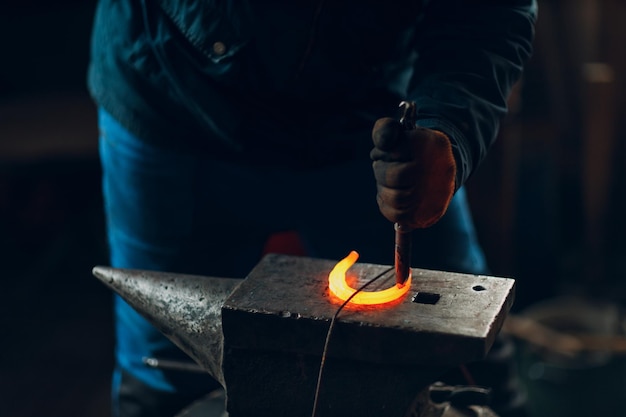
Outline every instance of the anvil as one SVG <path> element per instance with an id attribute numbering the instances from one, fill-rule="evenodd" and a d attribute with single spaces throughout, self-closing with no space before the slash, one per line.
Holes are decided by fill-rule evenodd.
<path id="1" fill-rule="evenodd" d="M 224 386 L 227 396 L 227 408 L 230 417 L 247 417 L 255 415 L 290 416 L 307 416 L 311 414 L 324 344 L 331 320 L 341 303 L 328 290 L 328 275 L 337 261 L 271 254 L 265 256 L 244 280 L 100 267 L 94 268 L 93 274 L 114 290 Z M 459 365 L 481 359 L 487 354 L 513 302 L 514 279 L 416 269 L 412 269 L 413 280 L 408 295 L 395 302 L 373 306 L 346 306 L 338 316 L 329 344 L 319 396 L 318 416 L 405 416 L 414 412 L 417 395 L 446 371 Z M 388 268 L 381 265 L 357 263 L 348 272 L 359 284 Z M 392 274 L 386 285 L 396 285 Z"/>

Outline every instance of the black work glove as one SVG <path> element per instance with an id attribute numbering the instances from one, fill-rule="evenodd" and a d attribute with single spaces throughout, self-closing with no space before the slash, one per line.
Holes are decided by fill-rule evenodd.
<path id="1" fill-rule="evenodd" d="M 377 200 L 381 213 L 390 221 L 412 229 L 429 227 L 438 221 L 445 213 L 455 190 L 456 164 L 453 155 L 450 141 L 446 135 L 441 132 L 420 127 L 410 130 L 405 129 L 397 120 L 390 118 L 378 119 L 373 128 L 372 136 L 375 147 L 370 154 L 373 164 L 373 170 L 377 185 Z"/>

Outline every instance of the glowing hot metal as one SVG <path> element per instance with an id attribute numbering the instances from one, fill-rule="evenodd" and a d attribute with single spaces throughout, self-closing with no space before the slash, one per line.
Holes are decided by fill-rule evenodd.
<path id="1" fill-rule="evenodd" d="M 349 286 L 346 280 L 346 271 L 355 263 L 359 256 L 356 251 L 351 251 L 349 255 L 336 264 L 329 275 L 329 289 L 334 295 L 343 301 L 347 300 L 357 290 Z M 408 292 L 411 285 L 411 275 L 403 285 L 397 284 L 387 289 L 378 291 L 362 291 L 355 295 L 350 301 L 351 304 L 366 305 L 373 305 L 387 303 L 398 299 Z"/>

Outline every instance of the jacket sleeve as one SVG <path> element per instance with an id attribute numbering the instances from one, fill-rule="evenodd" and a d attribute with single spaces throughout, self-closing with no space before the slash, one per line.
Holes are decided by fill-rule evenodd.
<path id="1" fill-rule="evenodd" d="M 532 44 L 537 13 L 536 0 L 434 0 L 427 6 L 417 39 L 418 56 L 409 88 L 408 97 L 416 102 L 418 111 L 417 122 L 419 126 L 442 131 L 450 137 L 457 166 L 456 189 L 464 184 L 473 171 L 485 157 L 498 132 L 500 121 L 507 111 L 507 99 L 512 87 L 522 74 L 523 66 L 532 53 Z"/>

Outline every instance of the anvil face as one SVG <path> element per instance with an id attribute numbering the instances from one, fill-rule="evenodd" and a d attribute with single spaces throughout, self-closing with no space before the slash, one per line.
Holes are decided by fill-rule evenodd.
<path id="1" fill-rule="evenodd" d="M 414 269 L 411 288 L 408 294 L 398 301 L 374 306 L 348 306 L 341 312 L 333 334 L 333 347 L 328 356 L 381 363 L 408 363 L 441 366 L 457 365 L 482 358 L 490 347 L 513 301 L 514 280 L 510 279 Z M 336 262 L 309 258 L 268 254 L 226 300 L 222 311 L 224 333 L 228 346 L 317 355 L 321 352 L 330 321 L 342 303 L 328 291 L 328 275 Z M 387 269 L 384 265 L 357 264 L 347 271 L 358 279 L 356 287 Z M 393 272 L 382 286 L 395 285 Z"/>
<path id="2" fill-rule="evenodd" d="M 485 357 L 513 301 L 514 280 L 509 279 L 413 269 L 412 290 L 402 299 L 385 305 L 346 307 L 340 314 L 329 345 L 318 412 L 320 416 L 361 415 L 404 416 L 416 394 L 449 368 Z M 232 417 L 251 415 L 254 407 L 257 415 L 289 416 L 310 414 L 323 347 L 331 319 L 341 304 L 328 290 L 328 275 L 336 262 L 309 258 L 268 254 L 226 300 L 223 307 L 224 357 L 223 367 L 228 393 L 228 411 Z M 388 268 L 379 265 L 357 264 L 349 272 L 357 277 L 356 287 Z M 396 284 L 392 273 L 386 286 Z"/>

